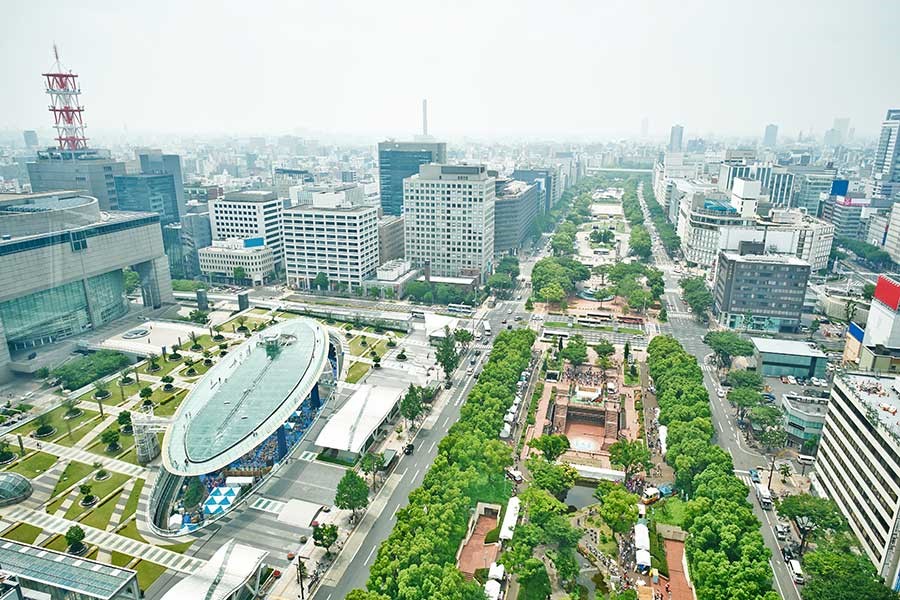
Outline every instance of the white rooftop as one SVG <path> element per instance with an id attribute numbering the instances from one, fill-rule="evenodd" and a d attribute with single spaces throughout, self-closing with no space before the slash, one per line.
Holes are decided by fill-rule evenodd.
<path id="1" fill-rule="evenodd" d="M 806 342 L 790 340 L 752 337 L 751 341 L 760 353 L 779 354 L 813 357 L 825 358 L 826 356 L 823 352 L 813 345 Z"/>
<path id="2" fill-rule="evenodd" d="M 183 579 L 169 589 L 162 600 L 180 600 L 188 598 L 211 600 L 227 600 L 253 576 L 257 569 L 268 554 L 268 552 L 238 543 L 233 539 L 220 548 L 205 565 L 191 575 Z"/>
<path id="3" fill-rule="evenodd" d="M 355 453 L 359 453 L 370 436 L 381 424 L 397 403 L 403 393 L 403 389 L 383 386 L 361 385 L 334 415 L 330 417 L 315 441 L 316 446 Z"/>
<path id="4" fill-rule="evenodd" d="M 425 312 L 425 328 L 427 337 L 443 337 L 445 328 L 449 328 L 452 333 L 457 327 L 459 322 L 458 318 L 441 315 L 435 313 Z"/>

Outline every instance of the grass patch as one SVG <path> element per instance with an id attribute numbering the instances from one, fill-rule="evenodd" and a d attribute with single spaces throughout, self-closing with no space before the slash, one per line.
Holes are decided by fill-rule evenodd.
<path id="1" fill-rule="evenodd" d="M 144 485 L 144 479 L 137 479 L 125 506 L 123 514 L 121 518 L 124 521 L 133 515 L 136 511 L 142 489 Z"/>
<path id="2" fill-rule="evenodd" d="M 251 332 L 256 330 L 259 325 L 268 323 L 270 319 L 256 317 L 245 314 L 241 316 L 247 317 L 244 324 Z M 221 325 L 221 329 L 223 332 L 236 333 L 244 333 L 237 331 L 239 325 L 237 321 L 237 317 L 236 317 Z"/>
<path id="3" fill-rule="evenodd" d="M 317 460 L 346 467 L 354 467 L 357 461 L 355 460 L 346 460 L 335 457 L 328 454 L 329 450 L 325 450 L 317 456 Z"/>
<path id="4" fill-rule="evenodd" d="M 652 511 L 653 519 L 657 522 L 680 527 L 683 525 L 685 517 L 686 503 L 677 497 L 673 496 L 663 500 L 653 507 Z"/>
<path id="5" fill-rule="evenodd" d="M 175 393 L 169 392 L 166 393 L 166 397 L 157 404 L 154 408 L 154 415 L 159 416 L 170 416 L 174 415 L 184 398 L 187 394 L 188 390 L 181 389 Z"/>
<path id="6" fill-rule="evenodd" d="M 65 406 L 60 406 L 47 413 L 49 419 L 48 424 L 56 428 L 55 436 L 60 436 L 60 434 L 66 434 L 68 427 L 74 430 L 81 424 L 91 419 L 99 413 L 80 407 L 82 414 L 74 418 L 68 419 L 63 418 L 66 411 Z M 33 420 L 11 431 L 15 434 L 29 435 L 38 428 L 37 420 Z"/>
<path id="7" fill-rule="evenodd" d="M 135 519 L 132 519 L 122 528 L 116 531 L 117 534 L 140 542 L 147 543 L 147 541 L 142 537 L 137 528 Z"/>
<path id="8" fill-rule="evenodd" d="M 110 563 L 115 566 L 120 567 L 126 567 L 133 560 L 132 556 L 121 553 L 120 552 L 112 551 L 111 554 Z"/>
<path id="9" fill-rule="evenodd" d="M 2 534 L 2 537 L 27 544 L 32 544 L 42 532 L 42 528 L 25 523 L 20 523 L 11 529 L 10 529 Z"/>
<path id="10" fill-rule="evenodd" d="M 31 479 L 45 472 L 54 465 L 57 460 L 56 456 L 42 452 L 37 452 L 26 455 L 25 458 L 18 461 L 5 469 L 5 470 L 17 473 L 29 479 Z"/>
<path id="11" fill-rule="evenodd" d="M 618 330 L 619 333 L 635 335 L 644 335 L 644 330 L 640 329 L 625 327 L 619 327 Z"/>
<path id="12" fill-rule="evenodd" d="M 148 371 L 149 363 L 145 362 L 138 368 L 138 372 L 142 374 L 151 375 L 155 377 L 161 377 L 169 373 L 183 363 L 183 357 L 176 360 L 163 359 L 161 356 L 156 363 L 160 368 L 157 370 L 152 372 Z M 141 388 L 148 383 L 146 382 L 142 382 Z M 190 342 L 188 339 L 187 343 L 189 346 Z"/>
<path id="13" fill-rule="evenodd" d="M 125 453 L 118 456 L 116 460 L 119 460 L 140 466 L 136 454 L 136 446 L 132 445 Z"/>
<path id="14" fill-rule="evenodd" d="M 357 336 L 349 341 L 349 346 L 351 353 L 355 356 L 362 356 L 366 354 L 374 343 L 376 339 L 363 336 Z M 362 346 L 364 338 L 365 339 L 367 346 Z"/>
<path id="15" fill-rule="evenodd" d="M 95 426 L 100 422 L 99 413 L 96 417 L 84 422 L 77 428 L 72 430 L 71 433 L 65 432 L 58 438 L 53 442 L 68 447 L 72 447 L 92 431 Z"/>
<path id="16" fill-rule="evenodd" d="M 651 565 L 659 570 L 660 574 L 667 578 L 669 575 L 667 560 L 665 550 L 664 541 L 661 535 L 655 531 L 654 527 L 651 520 L 651 524 L 648 528 L 650 532 L 650 543 Z"/>
<path id="17" fill-rule="evenodd" d="M 349 383 L 357 383 L 371 369 L 371 365 L 361 362 L 354 362 L 348 369 L 346 380 Z"/>
<path id="18" fill-rule="evenodd" d="M 109 523 L 119 498 L 121 494 L 114 494 L 110 499 L 95 507 L 88 513 L 81 518 L 80 522 L 85 525 L 104 530 Z"/>
<path id="19" fill-rule="evenodd" d="M 640 377 L 639 373 L 636 375 L 632 376 L 626 367 L 624 375 L 624 382 L 626 386 L 635 386 L 639 385 L 640 381 Z"/>
<path id="20" fill-rule="evenodd" d="M 61 552 L 66 552 L 68 546 L 64 536 L 60 535 L 56 535 L 43 544 L 43 547 Z"/>
<path id="21" fill-rule="evenodd" d="M 66 467 L 56 484 L 51 497 L 55 497 L 63 491 L 79 481 L 86 477 L 94 471 L 93 467 L 84 463 L 72 461 Z"/>
<path id="22" fill-rule="evenodd" d="M 87 482 L 92 488 L 92 494 L 98 498 L 102 499 L 113 493 L 116 489 L 122 486 L 129 479 L 126 475 L 115 473 L 110 473 L 110 477 L 103 481 L 92 480 Z M 65 514 L 65 518 L 72 520 L 76 520 L 90 510 L 97 510 L 101 507 L 96 505 L 93 509 L 85 508 L 80 505 L 80 494 L 78 498 L 69 508 Z M 114 493 L 113 506 L 108 508 L 110 516 L 115 505 L 115 501 L 119 495 Z M 110 519 L 108 514 L 107 518 L 99 528 L 103 529 Z"/>
<path id="23" fill-rule="evenodd" d="M 137 580 L 140 588 L 145 591 L 161 576 L 168 570 L 163 566 L 144 560 L 140 560 L 133 568 L 137 573 Z"/>
<path id="24" fill-rule="evenodd" d="M 176 544 L 166 545 L 161 546 L 162 548 L 179 554 L 183 554 L 185 552 L 191 547 L 194 542 L 192 540 Z"/>
<path id="25" fill-rule="evenodd" d="M 122 401 L 118 390 L 119 386 L 116 379 L 108 383 L 108 387 L 109 395 L 101 401 L 103 405 L 116 405 Z M 92 405 L 96 405 L 98 401 L 94 396 L 95 391 L 92 390 L 78 397 L 79 401 Z"/>
<path id="26" fill-rule="evenodd" d="M 277 314 L 276 312 L 276 317 L 280 319 L 292 319 L 297 318 L 300 316 L 293 313 L 287 312 L 278 312 Z"/>

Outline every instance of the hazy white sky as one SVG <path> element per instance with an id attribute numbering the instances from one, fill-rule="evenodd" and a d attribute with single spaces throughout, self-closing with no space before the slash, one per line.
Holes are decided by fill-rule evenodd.
<path id="1" fill-rule="evenodd" d="M 87 122 L 92 130 L 238 133 L 279 133 L 306 130 L 367 135 L 407 135 L 419 130 L 421 97 L 429 98 L 431 134 L 444 136 L 637 135 L 642 117 L 649 118 L 651 133 L 662 134 L 675 122 L 684 123 L 687 138 L 711 133 L 761 135 L 766 123 L 778 123 L 782 135 L 829 128 L 835 116 L 847 116 L 860 134 L 874 134 L 887 108 L 900 106 L 900 3 L 896 0 L 737 2 L 655 1 L 385 1 L 96 1 L 60 2 L 31 0 L 0 3 L 0 128 L 45 128 L 51 123 L 40 73 L 52 66 L 52 42 L 57 42 L 65 66 L 80 74 Z"/>

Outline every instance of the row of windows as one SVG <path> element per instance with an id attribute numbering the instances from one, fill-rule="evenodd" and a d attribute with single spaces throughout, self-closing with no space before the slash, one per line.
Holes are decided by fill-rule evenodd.
<path id="1" fill-rule="evenodd" d="M 38 238 L 0 244 L 0 256 L 8 255 L 24 251 L 61 244 L 70 243 L 74 231 L 68 231 Z M 78 234 L 88 238 L 147 226 L 154 223 L 159 224 L 160 219 L 159 214 L 136 219 L 95 226 L 82 230 L 78 230 Z"/>

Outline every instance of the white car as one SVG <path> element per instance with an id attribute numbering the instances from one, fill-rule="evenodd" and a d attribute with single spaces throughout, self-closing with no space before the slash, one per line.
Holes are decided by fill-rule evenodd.
<path id="1" fill-rule="evenodd" d="M 723 389 L 719 388 L 717 392 L 717 395 L 720 399 L 725 397 L 725 392 Z"/>
<path id="2" fill-rule="evenodd" d="M 790 376 L 790 375 L 786 378 L 788 379 L 788 383 L 792 385 L 796 385 L 797 383 L 796 379 L 794 376 Z"/>

